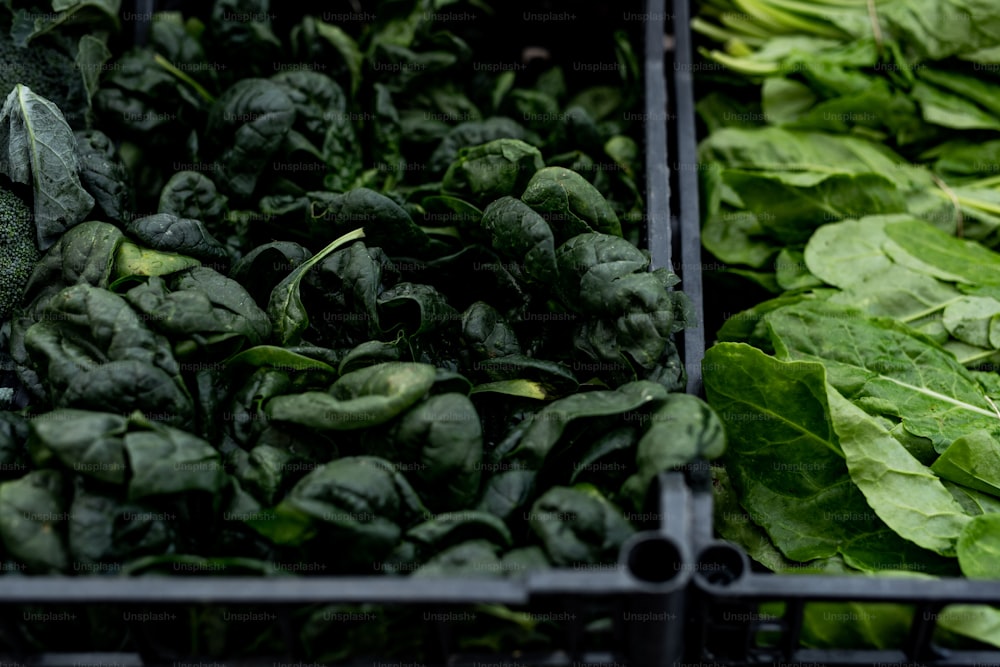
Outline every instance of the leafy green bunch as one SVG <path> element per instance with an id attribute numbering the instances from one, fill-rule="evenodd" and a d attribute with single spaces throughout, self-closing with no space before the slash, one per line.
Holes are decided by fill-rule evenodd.
<path id="1" fill-rule="evenodd" d="M 161 13 L 151 25 L 149 45 L 122 54 L 103 81 L 94 101 L 101 124 L 122 143 L 122 154 L 140 182 L 138 207 L 156 207 L 156 196 L 175 173 L 184 169 L 208 175 L 228 202 L 205 223 L 244 252 L 264 239 L 299 240 L 314 238 L 315 229 L 302 223 L 290 226 L 280 214 L 317 192 L 338 193 L 365 187 L 390 196 L 420 223 L 433 228 L 440 210 L 426 208 L 422 187 L 435 188 L 460 149 L 502 138 L 524 140 L 540 149 L 547 164 L 575 169 L 607 196 L 616 213 L 627 220 L 629 238 L 637 244 L 641 211 L 639 150 L 636 143 L 639 114 L 630 113 L 638 99 L 638 64 L 625 31 L 619 31 L 609 43 L 618 65 L 615 73 L 577 91 L 567 88 L 573 77 L 567 66 L 504 60 L 506 55 L 476 52 L 469 40 L 480 37 L 475 25 L 491 18 L 483 7 L 468 7 L 479 19 L 449 30 L 433 18 L 439 14 L 432 2 L 383 3 L 364 26 L 338 25 L 307 15 L 282 31 L 272 20 L 267 0 L 215 2 L 206 19 Z M 235 16 L 261 17 L 254 22 L 230 20 Z"/>
<path id="2" fill-rule="evenodd" d="M 698 65 L 705 92 L 698 101 L 698 113 L 708 132 L 699 154 L 709 215 L 704 220 L 705 248 L 728 265 L 728 272 L 774 293 L 803 286 L 801 249 L 812 232 L 823 223 L 869 215 L 908 213 L 942 229 L 996 248 L 1000 208 L 996 176 L 1000 79 L 996 44 L 986 27 L 1000 23 L 1000 13 L 993 5 L 959 2 L 849 2 L 777 3 L 767 0 L 744 3 L 714 0 L 704 3 L 692 28 L 703 35 L 705 62 Z"/>
<path id="3" fill-rule="evenodd" d="M 722 324 L 703 364 L 706 395 L 731 437 L 723 467 L 716 468 L 717 532 L 746 548 L 753 560 L 776 573 L 818 572 L 864 576 L 996 578 L 995 542 L 1000 532 L 996 460 L 1000 445 L 997 318 L 997 232 L 996 147 L 997 39 L 982 29 L 1000 20 L 997 6 L 962 2 L 736 2 L 709 0 L 691 27 L 706 38 L 699 116 L 708 131 L 699 148 L 705 211 L 702 245 L 727 266 L 714 279 L 721 295 L 756 284 L 759 297 L 729 299 L 735 314 Z M 812 647 L 899 647 L 914 615 L 912 606 L 832 604 L 808 605 L 802 641 Z M 997 608 L 954 604 L 937 616 L 938 639 L 949 643 L 999 646 Z"/>
<path id="4" fill-rule="evenodd" d="M 689 302 L 670 269 L 650 267 L 650 254 L 637 246 L 643 214 L 634 104 L 638 71 L 626 33 L 616 33 L 607 46 L 620 62 L 618 78 L 574 90 L 559 64 L 523 71 L 478 60 L 467 35 L 435 25 L 431 2 L 385 3 L 366 27 L 345 28 L 308 16 L 280 29 L 261 0 L 218 0 L 205 19 L 166 13 L 154 16 L 148 45 L 113 54 L 92 88 L 93 112 L 75 129 L 57 104 L 20 82 L 0 112 L 0 140 L 14 157 L 4 171 L 31 212 L 29 241 L 41 258 L 16 286 L 3 341 L 28 405 L 0 412 L 0 556 L 7 572 L 74 574 L 343 574 L 520 576 L 533 569 L 614 563 L 624 541 L 649 522 L 637 517 L 658 473 L 721 454 L 725 440 L 718 417 L 698 398 L 682 394 L 686 374 L 672 336 L 692 323 Z M 341 655 L 345 647 L 384 649 L 380 633 L 407 621 L 394 617 L 336 646 L 322 609 L 309 608 L 300 639 L 318 656 Z M 543 641 L 548 626 L 505 609 L 489 608 L 473 647 Z M 209 640 L 217 609 L 180 629 L 222 653 L 275 639 L 262 630 L 252 641 L 238 631 Z M 116 646 L 126 630 L 118 621 L 96 634 L 88 617 L 73 627 L 91 646 Z M 26 624 L 32 643 L 47 646 L 45 630 Z M 45 18 L 37 31 L 60 34 Z"/>

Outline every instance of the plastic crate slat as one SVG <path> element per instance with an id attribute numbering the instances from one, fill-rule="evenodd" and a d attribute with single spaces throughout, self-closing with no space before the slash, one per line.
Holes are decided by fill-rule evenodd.
<path id="1" fill-rule="evenodd" d="M 500 664 L 506 667 L 601 667 L 609 665 L 624 665 L 624 658 L 620 655 L 610 652 L 589 652 L 574 656 L 566 652 L 559 651 L 545 654 L 532 654 L 500 657 L 488 654 L 482 655 L 467 655 L 455 656 L 447 663 L 448 667 L 489 667 Z"/>
<path id="2" fill-rule="evenodd" d="M 690 505 L 691 496 L 683 476 L 679 475 L 667 475 L 661 477 L 659 500 L 659 506 L 661 523 L 659 529 L 662 534 L 671 536 L 686 546 L 690 540 L 689 534 L 691 513 L 692 509 Z"/>
<path id="3" fill-rule="evenodd" d="M 938 603 L 929 603 L 916 606 L 910 629 L 904 648 L 905 653 L 912 659 L 929 659 L 938 656 L 932 645 L 933 637 L 937 622 L 937 614 L 942 606 Z"/>
<path id="4" fill-rule="evenodd" d="M 863 576 L 807 575 L 776 575 L 750 574 L 728 586 L 713 586 L 696 582 L 704 591 L 721 599 L 747 600 L 856 601 L 918 604 L 925 602 L 935 602 L 945 604 L 974 603 L 1000 605 L 1000 581 L 972 580 L 954 578 L 920 582 L 915 587 L 914 580 Z"/>
<path id="5" fill-rule="evenodd" d="M 690 497 L 691 515 L 689 520 L 690 538 L 696 552 L 703 546 L 708 544 L 714 540 L 714 499 L 712 493 L 712 487 L 710 467 L 707 461 L 700 461 L 689 467 L 687 476 L 692 492 Z"/>
<path id="6" fill-rule="evenodd" d="M 641 582 L 628 575 L 624 569 L 612 569 L 605 572 L 567 569 L 533 573 L 522 579 L 496 580 L 485 578 L 400 578 L 376 576 L 364 577 L 319 577 L 299 579 L 264 579 L 244 577 L 195 577 L 118 579 L 101 577 L 93 578 L 49 577 L 0 579 L 0 604 L 55 603 L 75 604 L 92 603 L 270 603 L 277 604 L 327 602 L 358 603 L 445 604 L 470 604 L 486 602 L 515 605 L 527 604 L 535 597 L 561 595 L 606 596 L 663 593 L 665 587 Z"/>
<path id="7" fill-rule="evenodd" d="M 845 667 L 881 665 L 885 667 L 896 665 L 903 667 L 919 667 L 924 665 L 928 667 L 994 667 L 998 664 L 998 653 L 994 651 L 966 651 L 956 652 L 931 660 L 917 660 L 908 657 L 901 651 L 829 650 L 810 649 L 798 651 L 791 662 L 800 664 L 804 667 L 808 665 L 822 665 L 826 667 Z"/>
<path id="8" fill-rule="evenodd" d="M 667 93 L 663 60 L 663 45 L 665 0 L 648 0 L 646 6 L 649 18 L 646 22 L 644 36 L 645 118 L 646 188 L 646 211 L 647 243 L 651 258 L 651 269 L 666 268 L 673 270 L 671 239 L 670 208 L 671 193 L 667 155 L 667 126 L 666 121 Z"/>
<path id="9" fill-rule="evenodd" d="M 703 394 L 701 363 L 705 353 L 706 343 L 703 292 L 698 173 L 697 168 L 697 143 L 695 123 L 695 108 L 692 72 L 692 35 L 689 27 L 691 14 L 688 0 L 673 0 L 673 17 L 675 32 L 673 79 L 677 126 L 677 143 L 676 150 L 679 192 L 678 201 L 680 224 L 681 289 L 693 297 L 691 300 L 697 326 L 684 330 L 685 364 L 688 375 L 687 392 L 696 395 Z"/>
<path id="10" fill-rule="evenodd" d="M 793 600 L 786 606 L 785 613 L 785 624 L 784 635 L 782 641 L 785 651 L 786 657 L 791 657 L 795 651 L 799 649 L 801 644 L 801 638 L 804 622 L 805 602 L 802 600 Z"/>
<path id="11" fill-rule="evenodd" d="M 34 654 L 29 662 L 21 661 L 14 657 L 0 654 L 0 662 L 11 666 L 40 667 L 71 667 L 75 665 L 82 667 L 109 665 L 115 667 L 142 667 L 146 664 L 138 653 L 53 653 Z"/>
<path id="12" fill-rule="evenodd" d="M 204 657 L 186 659 L 179 661 L 146 661 L 137 653 L 62 653 L 50 652 L 33 655 L 30 661 L 25 661 L 0 653 L 0 662 L 11 667 L 175 667 L 179 664 L 193 664 L 216 665 L 220 667 L 272 667 L 283 664 L 319 665 L 315 661 L 278 659 L 272 656 L 255 659 L 219 659 Z M 455 656 L 445 662 L 428 662 L 420 663 L 422 667 L 470 667 L 499 664 L 509 667 L 600 667 L 625 664 L 622 656 L 609 652 L 589 652 L 575 657 L 561 651 L 555 652 L 511 656 L 483 655 L 467 655 Z M 362 658 L 350 662 L 338 663 L 338 667 L 376 667 L 401 662 L 382 658 Z"/>

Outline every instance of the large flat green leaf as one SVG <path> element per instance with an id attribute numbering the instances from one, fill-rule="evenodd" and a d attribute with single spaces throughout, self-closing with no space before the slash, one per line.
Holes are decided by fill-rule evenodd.
<path id="1" fill-rule="evenodd" d="M 905 2 L 889 2 L 879 9 L 880 21 L 884 21 L 888 32 L 900 41 L 909 45 L 923 60 L 943 60 L 949 56 L 976 51 L 996 45 L 995 35 L 1000 31 L 1000 6 L 986 0 L 913 0 Z"/>
<path id="2" fill-rule="evenodd" d="M 756 215 L 762 227 L 775 237 L 789 244 L 806 242 L 815 228 L 822 222 L 878 214 L 904 213 L 907 209 L 906 201 L 898 185 L 883 174 L 862 172 L 856 174 L 805 172 L 744 171 L 729 169 L 722 174 L 728 185 L 734 188 L 748 209 Z"/>
<path id="3" fill-rule="evenodd" d="M 846 220 L 821 226 L 811 236 L 804 250 L 805 262 L 810 272 L 829 284 L 842 288 L 866 282 L 893 267 L 893 262 L 883 248 L 888 239 L 884 231 L 885 225 L 892 221 L 908 219 L 905 215 L 897 215 L 867 216 L 859 219 Z"/>
<path id="4" fill-rule="evenodd" d="M 912 97 L 920 104 L 923 117 L 927 122 L 944 127 L 961 130 L 971 130 L 975 129 L 994 130 L 1000 129 L 1000 123 L 995 116 L 963 97 L 922 81 L 917 81 L 911 92 Z"/>
<path id="5" fill-rule="evenodd" d="M 957 555 L 963 574 L 969 578 L 994 580 L 1000 578 L 1000 514 L 989 513 L 981 515 L 970 520 L 964 529 L 957 543 Z"/>
<path id="6" fill-rule="evenodd" d="M 1000 285 L 1000 255 L 976 242 L 957 238 L 925 223 L 915 220 L 893 222 L 885 227 L 885 234 L 904 252 L 935 270 L 938 278 L 976 285 Z"/>
<path id="7" fill-rule="evenodd" d="M 743 343 L 719 343 L 708 350 L 702 366 L 707 399 L 726 427 L 728 444 L 725 461 L 743 506 L 753 521 L 763 528 L 784 557 L 802 562 L 841 554 L 852 568 L 871 570 L 942 567 L 941 561 L 932 554 L 899 537 L 879 519 L 851 478 L 830 416 L 824 367 L 819 363 L 779 360 Z"/>
<path id="8" fill-rule="evenodd" d="M 857 310 L 823 302 L 801 303 L 777 310 L 766 317 L 778 359 L 820 361 L 826 368 L 830 384 L 852 402 L 864 400 L 880 414 L 902 423 L 909 433 L 931 439 L 937 452 L 943 452 L 957 438 L 978 428 L 1000 433 L 1000 418 L 987 401 L 982 386 L 952 355 L 922 335 L 893 320 L 869 317 Z"/>
<path id="9" fill-rule="evenodd" d="M 919 462 L 886 430 L 872 418 L 830 387 L 827 396 L 832 421 L 852 479 L 877 515 L 899 535 L 925 548 L 947 556 L 955 555 L 955 543 L 970 518 L 933 473 Z"/>
<path id="10" fill-rule="evenodd" d="M 955 440 L 952 444 L 930 467 L 937 475 L 960 485 L 1000 497 L 1000 441 L 988 431 L 977 429 Z"/>
<path id="11" fill-rule="evenodd" d="M 890 317 L 910 325 L 936 340 L 947 339 L 947 333 L 941 320 L 944 310 L 951 304 L 962 298 L 962 294 L 955 288 L 930 276 L 897 264 L 892 264 L 882 272 L 874 275 L 871 280 L 853 284 L 840 292 L 829 297 L 830 303 L 859 308 L 874 317 Z"/>

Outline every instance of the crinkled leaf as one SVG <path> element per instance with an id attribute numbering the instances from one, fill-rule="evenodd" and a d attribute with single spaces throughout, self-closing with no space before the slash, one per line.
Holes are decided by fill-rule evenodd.
<path id="1" fill-rule="evenodd" d="M 285 241 L 276 241 L 258 246 L 241 257 L 231 268 L 230 277 L 238 282 L 253 296 L 257 303 L 266 307 L 271 294 L 278 283 L 313 255 L 309 250 L 297 243 Z"/>
<path id="2" fill-rule="evenodd" d="M 82 221 L 94 206 L 95 200 L 84 188 L 79 178 L 80 163 L 75 136 L 60 110 L 50 101 L 37 95 L 20 83 L 8 95 L 0 112 L 0 146 L 7 146 L 6 152 L 0 162 L 0 172 L 15 182 L 29 185 L 33 188 L 34 209 L 38 246 L 43 251 L 49 248 L 63 232 Z"/>
<path id="3" fill-rule="evenodd" d="M 125 236 L 117 226 L 108 223 L 96 221 L 87 221 L 67 231 L 44 256 L 34 272 L 26 290 L 25 301 L 33 300 L 41 294 L 54 292 L 67 286 L 82 282 L 97 287 L 107 287 L 112 277 L 118 248 L 124 242 Z"/>
<path id="4" fill-rule="evenodd" d="M 523 262 L 523 272 L 534 281 L 543 284 L 552 284 L 557 275 L 555 256 L 555 239 L 548 222 L 532 208 L 520 200 L 509 196 L 503 196 L 488 205 L 482 215 L 481 224 L 490 233 L 492 247 L 501 255 L 516 262 Z"/>
<path id="5" fill-rule="evenodd" d="M 19 479 L 0 484 L 0 537 L 7 552 L 33 569 L 46 573 L 53 572 L 64 572 L 70 564 L 63 529 L 67 516 L 68 504 L 64 494 L 64 481 L 61 473 L 54 470 L 31 471 Z"/>
<path id="6" fill-rule="evenodd" d="M 504 456 L 499 471 L 488 479 L 479 508 L 506 517 L 530 500 L 535 488 L 535 477 L 571 422 L 578 420 L 625 414 L 651 402 L 665 398 L 667 390 L 659 384 L 641 381 L 624 385 L 615 391 L 595 391 L 570 395 L 551 403 L 531 417 L 528 427 L 513 450 Z"/>
<path id="7" fill-rule="evenodd" d="M 434 395 L 413 407 L 404 414 L 392 432 L 391 441 L 395 455 L 386 457 L 399 462 L 405 472 L 411 465 L 413 469 L 408 476 L 427 507 L 433 511 L 443 511 L 470 506 L 479 494 L 483 452 L 483 432 L 478 413 L 470 399 L 459 392 Z"/>
<path id="8" fill-rule="evenodd" d="M 208 145 L 218 165 L 219 186 L 237 197 L 248 198 L 253 194 L 259 177 L 275 154 L 294 122 L 296 108 L 283 87 L 264 79 L 249 78 L 240 80 L 219 97 L 210 110 L 205 131 Z"/>
<path id="9" fill-rule="evenodd" d="M 361 226 L 364 230 L 370 244 L 392 251 L 411 253 L 417 256 L 432 244 L 431 239 L 415 224 L 407 211 L 389 197 L 367 188 L 357 188 L 341 195 L 333 195 L 322 205 L 314 205 L 314 211 L 324 222 L 330 221 L 333 231 L 343 233 Z"/>
<path id="10" fill-rule="evenodd" d="M 533 146 L 517 139 L 500 139 L 480 145 L 460 149 L 458 156 L 445 173 L 442 185 L 445 191 L 469 198 L 474 203 L 486 203 L 503 196 L 520 196 L 533 175 L 544 166 L 541 152 Z"/>
<path id="11" fill-rule="evenodd" d="M 494 307 L 483 301 L 477 301 L 468 307 L 462 315 L 462 333 L 465 343 L 471 347 L 481 359 L 487 359 L 519 353 L 522 351 L 515 332 L 511 325 Z"/>
<path id="12" fill-rule="evenodd" d="M 208 339 L 214 334 L 231 334 L 243 337 L 250 346 L 260 344 L 270 336 L 271 328 L 267 314 L 257 306 L 252 297 L 236 282 L 211 269 L 204 267 L 196 267 L 165 279 L 154 275 L 146 283 L 133 288 L 126 294 L 126 298 L 133 307 L 142 314 L 151 327 L 168 335 L 175 341 L 202 337 Z"/>
<path id="13" fill-rule="evenodd" d="M 600 192 L 578 174 L 562 167 L 548 167 L 536 171 L 526 186 L 521 199 L 548 221 L 558 242 L 562 242 L 576 235 L 591 231 L 618 236 L 622 235 L 621 225 L 616 214 Z"/>
<path id="14" fill-rule="evenodd" d="M 128 425 L 127 418 L 119 414 L 66 409 L 60 409 L 39 416 L 31 422 L 32 440 L 29 445 L 33 458 L 41 463 L 53 455 L 65 466 L 76 473 L 114 484 L 124 484 L 126 477 L 122 436 L 126 433 Z"/>
<path id="15" fill-rule="evenodd" d="M 721 456 L 725 450 L 726 435 L 719 417 L 698 397 L 686 394 L 670 394 L 658 409 L 650 413 L 640 413 L 634 416 L 637 423 L 646 427 L 638 444 L 635 459 L 637 470 L 634 480 L 628 485 L 634 501 L 641 505 L 654 478 L 662 472 L 688 465 L 699 459 L 713 460 Z"/>
<path id="16" fill-rule="evenodd" d="M 537 136 L 512 119 L 504 116 L 494 116 L 483 120 L 474 120 L 462 122 L 451 129 L 435 150 L 431 157 L 429 166 L 431 174 L 443 174 L 455 159 L 460 149 L 467 146 L 477 145 L 504 138 L 518 139 L 537 146 L 539 141 Z"/>
<path id="17" fill-rule="evenodd" d="M 398 325 L 410 336 L 419 334 L 436 329 L 441 329 L 459 321 L 461 316 L 447 301 L 445 297 L 431 285 L 403 282 L 385 290 L 377 299 L 380 315 L 380 323 L 385 330 L 392 330 Z"/>
<path id="18" fill-rule="evenodd" d="M 113 408 L 123 413 L 140 412 L 152 419 L 176 426 L 189 426 L 193 421 L 195 409 L 191 396 L 176 376 L 168 375 L 161 367 L 135 359 L 121 359 L 101 364 L 87 371 L 73 374 L 55 405 L 69 407 L 91 410 L 102 410 Z"/>
<path id="19" fill-rule="evenodd" d="M 527 517 L 532 529 L 542 542 L 551 561 L 558 566 L 565 566 L 614 561 L 621 546 L 634 531 L 619 509 L 604 498 L 595 488 L 584 485 L 573 487 L 552 487 L 534 503 Z"/>
<path id="20" fill-rule="evenodd" d="M 129 484 L 129 498 L 135 499 L 152 496 L 200 491 L 215 495 L 221 489 L 226 477 L 219 453 L 207 442 L 187 432 L 159 425 L 153 430 L 131 432 L 125 436 L 124 443 L 131 473 Z"/>
<path id="21" fill-rule="evenodd" d="M 95 198 L 96 208 L 109 220 L 121 223 L 132 204 L 132 195 L 130 189 L 130 177 L 127 168 L 118 155 L 116 147 L 108 136 L 96 130 L 75 133 L 79 153 L 81 185 Z"/>
<path id="22" fill-rule="evenodd" d="M 203 173 L 194 171 L 177 171 L 167 182 L 160 194 L 158 209 L 158 213 L 172 214 L 178 218 L 194 219 L 210 226 L 221 220 L 225 213 L 228 199 L 219 193 L 214 182 Z"/>

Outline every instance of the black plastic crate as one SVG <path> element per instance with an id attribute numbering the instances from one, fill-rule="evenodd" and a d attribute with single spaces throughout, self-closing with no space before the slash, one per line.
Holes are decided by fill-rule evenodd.
<path id="1" fill-rule="evenodd" d="M 985 667 L 1000 664 L 1000 650 L 962 650 L 941 648 L 932 641 L 939 612 L 950 605 L 967 604 L 1000 605 L 1000 582 L 962 579 L 910 580 L 864 576 L 786 575 L 757 572 L 740 546 L 716 538 L 712 527 L 713 499 L 710 473 L 707 466 L 693 486 L 692 509 L 694 518 L 691 547 L 694 558 L 688 609 L 684 665 L 711 667 L 746 667 L 757 665 L 845 667 L 878 665 L 882 667 L 945 666 Z M 693 80 L 696 69 L 689 26 L 693 1 L 674 0 L 675 44 L 673 83 L 677 116 L 676 161 L 671 163 L 678 182 L 681 244 L 680 253 L 685 287 L 701 296 L 702 276 L 697 145 Z M 803 616 L 809 603 L 846 602 L 912 605 L 914 610 L 905 642 L 890 650 L 865 650 L 842 647 L 815 649 L 802 647 Z M 700 339 L 701 347 L 686 347 L 688 365 L 704 356 L 705 329 L 686 337 Z M 689 369 L 689 392 L 703 394 L 699 373 Z M 761 603 L 784 603 L 784 612 L 778 615 L 761 612 Z M 715 317 L 710 303 L 709 312 L 699 311 L 699 323 Z"/>
<path id="2" fill-rule="evenodd" d="M 594 572 L 591 568 L 537 571 L 518 578 L 404 578 L 387 576 L 275 578 L 203 577 L 0 577 L 0 638 L 15 636 L 13 626 L 18 614 L 28 620 L 30 614 L 74 614 L 88 607 L 111 608 L 131 623 L 131 642 L 135 649 L 122 653 L 32 653 L 28 649 L 0 655 L 4 665 L 64 665 L 72 667 L 175 664 L 273 664 L 303 660 L 301 650 L 290 632 L 284 652 L 228 662 L 198 655 L 177 655 L 168 643 L 159 642 L 144 625 L 145 620 L 162 620 L 201 605 L 232 607 L 231 615 L 255 613 L 291 630 L 291 613 L 302 605 L 339 603 L 405 606 L 420 611 L 427 642 L 439 645 L 439 661 L 398 662 L 375 656 L 337 664 L 358 665 L 514 665 L 589 666 L 628 665 L 647 667 L 671 664 L 681 658 L 685 594 L 693 571 L 688 545 L 691 540 L 692 494 L 682 472 L 663 473 L 651 494 L 650 514 L 659 518 L 659 527 L 637 533 L 623 546 L 617 565 Z M 467 606 L 487 603 L 532 609 L 558 618 L 564 639 L 559 650 L 508 655 L 457 655 L 452 649 L 454 622 Z M 614 646 L 602 652 L 587 648 L 581 622 L 586 609 L 614 618 Z"/>
<path id="3" fill-rule="evenodd" d="M 671 25 L 669 46 L 673 54 L 670 70 L 667 74 L 668 89 L 672 86 L 673 100 L 668 117 L 672 137 L 671 146 L 675 149 L 668 155 L 673 189 L 676 193 L 674 209 L 678 218 L 674 223 L 677 264 L 675 269 L 681 278 L 684 291 L 690 295 L 697 325 L 683 332 L 684 356 L 688 377 L 687 392 L 703 397 L 701 364 L 706 350 L 705 308 L 703 288 L 703 268 L 701 244 L 699 187 L 697 165 L 697 146 L 692 58 L 692 37 L 689 25 L 691 12 L 688 0 L 671 0 L 672 12 L 669 16 Z"/>
<path id="4" fill-rule="evenodd" d="M 767 664 L 838 667 L 873 665 L 908 667 L 916 665 L 981 667 L 1000 664 L 1000 649 L 949 649 L 937 645 L 933 638 L 939 613 L 949 605 L 970 604 L 1000 606 L 1000 582 L 954 578 L 918 580 L 858 575 L 844 576 L 809 574 L 773 574 L 754 571 L 743 548 L 713 537 L 710 523 L 698 522 L 692 532 L 694 560 L 688 609 L 686 650 L 684 664 L 734 667 Z M 866 650 L 843 647 L 816 649 L 802 647 L 802 629 L 806 605 L 826 602 L 912 605 L 913 611 L 906 638 L 897 648 Z M 713 499 L 710 482 L 694 489 L 692 499 L 693 516 L 711 516 Z M 761 603 L 784 603 L 782 614 L 761 612 Z"/>
<path id="5" fill-rule="evenodd" d="M 690 480 L 701 474 L 697 468 L 661 475 L 650 494 L 648 529 L 635 535 L 621 550 L 617 564 L 601 569 L 557 569 L 530 573 L 518 578 L 424 578 L 368 576 L 281 578 L 251 578 L 191 576 L 130 578 L 110 576 L 47 577 L 0 576 L 0 645 L 14 645 L 14 652 L 0 653 L 0 665 L 63 665 L 79 667 L 185 664 L 308 664 L 294 629 L 297 610 L 316 604 L 377 605 L 413 611 L 424 646 L 435 659 L 419 663 L 391 660 L 374 655 L 337 664 L 399 666 L 410 664 L 489 667 L 522 665 L 590 667 L 674 665 L 682 657 L 686 600 L 694 568 L 691 549 L 693 527 L 711 520 L 693 510 Z M 700 276 L 687 256 L 700 241 L 689 242 L 679 230 L 668 165 L 668 120 L 677 116 L 667 113 L 669 68 L 665 63 L 664 36 L 670 19 L 663 0 L 649 0 L 642 25 L 645 137 L 646 240 L 653 266 L 678 269 L 677 242 L 681 241 L 684 289 L 701 312 Z M 282 650 L 258 657 L 227 660 L 179 653 L 143 621 L 210 607 L 231 609 L 233 614 L 263 614 L 283 640 Z M 456 647 L 456 625 L 448 619 L 478 604 L 497 604 L 558 617 L 558 643 L 553 650 L 505 653 L 460 652 Z M 95 610 L 128 615 L 129 635 L 119 653 L 38 653 L 17 638 L 17 622 L 26 614 L 90 613 Z M 688 357 L 689 387 L 700 388 L 701 328 L 687 332 L 678 344 Z M 134 0 L 134 41 L 141 43 L 148 29 L 142 18 L 157 9 L 175 9 L 184 3 Z M 584 627 L 586 618 L 602 616 L 613 620 L 595 646 Z"/>

